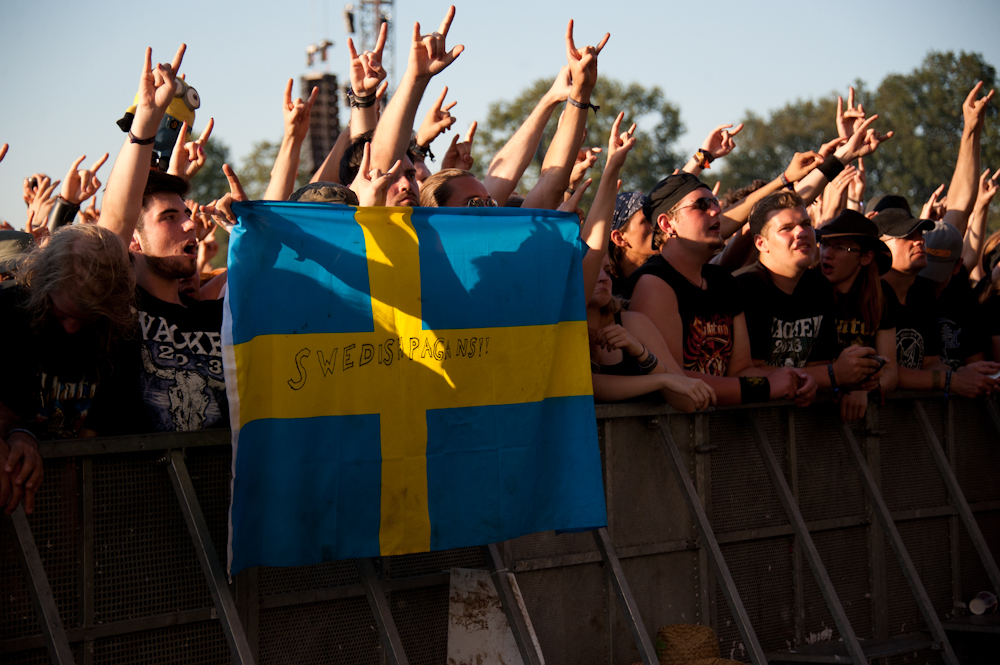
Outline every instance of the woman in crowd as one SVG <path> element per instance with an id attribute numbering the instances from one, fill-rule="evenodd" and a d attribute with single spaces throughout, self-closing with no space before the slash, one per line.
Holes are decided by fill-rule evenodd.
<path id="1" fill-rule="evenodd" d="M 642 209 L 646 197 L 641 191 L 618 194 L 615 205 L 609 249 L 610 262 L 609 271 L 613 293 L 619 296 L 626 281 L 649 257 L 659 253 L 659 240 L 653 225 L 645 216 Z"/>

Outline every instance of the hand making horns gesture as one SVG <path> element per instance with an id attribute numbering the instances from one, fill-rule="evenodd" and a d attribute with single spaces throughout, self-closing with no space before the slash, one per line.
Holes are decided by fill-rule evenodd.
<path id="1" fill-rule="evenodd" d="M 421 34 L 420 23 L 416 22 L 414 26 L 408 65 L 408 71 L 412 71 L 417 78 L 429 78 L 441 72 L 453 62 L 464 50 L 464 45 L 457 45 L 449 51 L 446 46 L 446 38 L 455 14 L 455 6 L 450 6 L 437 32 L 426 35 Z"/>
<path id="2" fill-rule="evenodd" d="M 606 33 L 597 46 L 586 46 L 581 49 L 576 48 L 573 34 L 574 22 L 571 18 L 567 24 L 566 39 L 567 58 L 573 82 L 580 85 L 589 91 L 593 89 L 597 79 L 597 59 L 610 37 L 610 33 Z"/>
<path id="3" fill-rule="evenodd" d="M 358 55 L 351 37 L 347 39 L 350 56 L 350 80 L 354 95 L 360 97 L 367 97 L 376 92 L 381 82 L 386 78 L 387 74 L 382 65 L 383 50 L 386 42 L 387 30 L 387 23 L 382 22 L 374 51 L 367 51 Z"/>
<path id="4" fill-rule="evenodd" d="M 178 49 L 171 64 L 157 64 L 156 68 L 152 68 L 152 49 L 147 47 L 138 90 L 137 113 L 140 106 L 155 109 L 164 113 L 174 97 L 176 89 L 176 79 L 187 45 L 182 43 Z"/>

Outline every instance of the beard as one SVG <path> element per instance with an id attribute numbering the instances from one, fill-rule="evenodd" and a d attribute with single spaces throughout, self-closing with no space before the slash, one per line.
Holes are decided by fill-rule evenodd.
<path id="1" fill-rule="evenodd" d="M 196 262 L 194 257 L 189 258 L 175 257 L 159 257 L 148 255 L 144 255 L 144 257 L 147 267 L 153 272 L 163 278 L 168 279 L 180 279 L 193 276 L 196 270 Z"/>

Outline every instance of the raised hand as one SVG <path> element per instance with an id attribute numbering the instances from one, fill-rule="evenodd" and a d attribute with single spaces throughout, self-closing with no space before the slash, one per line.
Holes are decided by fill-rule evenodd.
<path id="1" fill-rule="evenodd" d="M 39 186 L 43 179 L 48 179 L 47 175 L 40 173 L 36 173 L 24 179 L 23 184 L 23 199 L 26 205 L 30 207 L 40 191 Z"/>
<path id="2" fill-rule="evenodd" d="M 822 198 L 820 218 L 813 220 L 817 226 L 831 220 L 841 213 L 844 208 L 847 191 L 858 170 L 853 165 L 849 165 L 829 183 L 825 187 Z"/>
<path id="3" fill-rule="evenodd" d="M 745 124 L 741 123 L 730 131 L 733 126 L 732 124 L 718 126 L 711 132 L 702 144 L 701 149 L 711 154 L 713 158 L 720 158 L 730 153 L 736 147 L 732 137 L 736 136 L 743 128 Z"/>
<path id="4" fill-rule="evenodd" d="M 102 183 L 95 174 L 108 159 L 110 154 L 106 153 L 97 160 L 90 169 L 77 170 L 87 156 L 83 155 L 72 164 L 62 184 L 61 197 L 69 203 L 78 205 L 95 195 Z"/>
<path id="5" fill-rule="evenodd" d="M 457 103 L 457 101 L 450 102 L 447 106 L 443 106 L 445 98 L 448 92 L 448 88 L 446 85 L 426 115 L 416 136 L 417 145 L 426 147 L 438 136 L 447 131 L 457 120 L 449 112 Z"/>
<path id="6" fill-rule="evenodd" d="M 789 165 L 784 172 L 785 177 L 791 182 L 796 182 L 804 177 L 813 170 L 823 163 L 824 159 L 820 154 L 814 151 L 809 151 L 804 153 L 795 153 Z"/>
<path id="7" fill-rule="evenodd" d="M 859 124 L 863 121 L 865 117 L 863 105 L 859 104 L 855 107 L 855 92 L 853 87 L 849 87 L 849 93 L 848 106 L 846 111 L 843 106 L 843 98 L 838 96 L 836 121 L 838 132 L 838 136 L 843 139 L 847 139 L 853 136 Z"/>
<path id="8" fill-rule="evenodd" d="M 992 177 L 988 177 L 991 169 L 987 168 L 980 177 L 976 205 L 980 207 L 988 206 L 997 192 L 999 186 L 997 180 L 1000 175 L 1000 168 Z"/>
<path id="9" fill-rule="evenodd" d="M 167 173 L 190 181 L 205 164 L 206 158 L 204 147 L 208 140 L 214 127 L 214 118 L 210 118 L 209 122 L 199 138 L 195 141 L 191 142 L 186 141 L 188 130 L 188 126 L 186 122 L 182 124 L 170 161 Z"/>
<path id="10" fill-rule="evenodd" d="M 614 166 L 621 167 L 628 153 L 636 145 L 636 138 L 633 136 L 637 126 L 634 122 L 627 131 L 619 133 L 621 125 L 624 119 L 624 112 L 620 112 L 613 123 L 610 134 L 606 168 Z"/>
<path id="11" fill-rule="evenodd" d="M 577 214 L 583 224 L 585 216 L 579 206 L 586 191 L 592 183 L 592 179 L 589 178 L 582 183 L 568 199 L 558 206 L 557 211 L 571 212 Z"/>
<path id="12" fill-rule="evenodd" d="M 348 37 L 348 45 L 350 56 L 349 72 L 352 89 L 355 96 L 364 97 L 374 94 L 382 81 L 386 78 L 387 74 L 382 65 L 382 57 L 387 34 L 387 23 L 382 22 L 374 51 L 366 51 L 359 55 L 356 50 L 352 39 Z"/>
<path id="13" fill-rule="evenodd" d="M 218 200 L 206 205 L 199 206 L 199 212 L 208 215 L 227 232 L 231 232 L 238 221 L 230 206 L 234 202 L 244 202 L 248 199 L 236 174 L 228 164 L 223 164 L 223 170 L 229 183 L 231 191 Z"/>
<path id="14" fill-rule="evenodd" d="M 847 142 L 848 138 L 837 138 L 822 145 L 817 153 L 825 159 L 831 155 L 841 146 Z"/>
<path id="15" fill-rule="evenodd" d="M 176 89 L 176 79 L 187 45 L 182 43 L 176 53 L 173 60 L 170 64 L 157 64 L 156 69 L 152 67 L 152 49 L 147 47 L 138 90 L 137 111 L 139 107 L 146 107 L 164 113 L 174 97 Z"/>
<path id="16" fill-rule="evenodd" d="M 855 133 L 841 146 L 834 153 L 843 164 L 848 164 L 856 159 L 873 153 L 881 143 L 891 138 L 895 134 L 891 131 L 883 135 L 869 127 L 878 117 L 877 113 L 857 125 Z"/>
<path id="17" fill-rule="evenodd" d="M 860 210 L 860 206 L 863 205 L 867 182 L 867 173 L 864 165 L 863 158 L 859 158 L 856 172 L 848 185 L 848 196 L 849 204 L 853 203 L 859 208 L 854 208 Z"/>
<path id="18" fill-rule="evenodd" d="M 7 143 L 4 143 L 0 148 L 0 162 L 3 162 L 2 161 L 5 156 L 7 152 L 9 147 Z"/>
<path id="19" fill-rule="evenodd" d="M 61 181 L 50 182 L 48 176 L 43 176 L 39 181 L 35 192 L 35 196 L 28 209 L 28 216 L 25 230 L 35 236 L 36 241 L 48 235 L 47 221 L 50 210 L 55 203 L 54 192 Z"/>
<path id="20" fill-rule="evenodd" d="M 473 121 L 467 133 L 464 141 L 459 141 L 459 136 L 457 135 L 453 138 L 452 142 L 442 159 L 442 169 L 449 168 L 456 168 L 466 170 L 470 170 L 473 164 L 472 152 L 472 144 L 477 127 L 477 122 Z"/>
<path id="21" fill-rule="evenodd" d="M 579 86 L 589 95 L 597 81 L 597 58 L 609 39 L 611 33 L 606 33 L 597 46 L 586 46 L 580 49 L 576 47 L 573 34 L 574 22 L 571 18 L 568 23 L 566 34 L 566 43 L 567 59 L 574 88 Z"/>
<path id="22" fill-rule="evenodd" d="M 942 201 L 946 201 L 946 197 L 942 197 L 946 186 L 945 184 L 942 184 L 934 190 L 927 201 L 923 204 L 920 215 L 921 219 L 935 220 L 941 217 L 935 217 L 939 208 L 943 208 Z"/>
<path id="23" fill-rule="evenodd" d="M 418 79 L 428 79 L 444 70 L 464 51 L 464 45 L 457 45 L 449 51 L 446 46 L 446 38 L 455 14 L 455 6 L 450 6 L 437 32 L 426 35 L 422 35 L 419 22 L 414 24 L 411 46 L 408 61 L 408 69 Z"/>
<path id="24" fill-rule="evenodd" d="M 596 164 L 598 153 L 602 152 L 602 148 L 598 147 L 591 147 L 578 151 L 578 155 L 570 176 L 567 193 L 571 194 L 584 179 L 588 170 Z"/>
<path id="25" fill-rule="evenodd" d="M 80 214 L 82 223 L 90 223 L 95 224 L 99 222 L 100 216 L 100 211 L 97 207 L 96 202 L 97 197 L 95 192 L 95 194 L 91 199 L 90 205 L 85 208 L 81 208 L 79 214 Z"/>
<path id="26" fill-rule="evenodd" d="M 302 98 L 297 98 L 293 101 L 291 96 L 293 85 L 293 79 L 288 79 L 284 93 L 283 111 L 285 130 L 285 136 L 302 142 L 308 132 L 311 109 L 318 95 L 319 87 L 314 87 L 307 101 L 303 102 Z"/>
<path id="27" fill-rule="evenodd" d="M 559 72 L 546 94 L 553 102 L 560 103 L 565 102 L 571 92 L 573 83 L 570 73 L 570 66 L 564 65 Z"/>
<path id="28" fill-rule="evenodd" d="M 977 98 L 979 93 L 983 87 L 984 83 L 980 80 L 969 93 L 962 106 L 962 110 L 966 129 L 981 128 L 983 122 L 985 118 L 985 109 L 995 93 L 992 89 L 981 99 Z"/>
<path id="29" fill-rule="evenodd" d="M 386 194 L 389 187 L 398 180 L 402 173 L 401 161 L 397 160 L 393 166 L 384 174 L 377 168 L 371 168 L 370 152 L 371 145 L 370 142 L 364 144 L 362 159 L 358 172 L 350 187 L 358 196 L 360 207 L 384 206 L 386 202 Z"/>

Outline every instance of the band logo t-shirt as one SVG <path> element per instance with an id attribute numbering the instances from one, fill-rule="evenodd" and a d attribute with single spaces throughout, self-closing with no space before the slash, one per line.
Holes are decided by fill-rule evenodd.
<path id="1" fill-rule="evenodd" d="M 631 275 L 623 291 L 624 297 L 630 298 L 640 277 L 649 274 L 660 278 L 672 288 L 676 296 L 683 329 L 683 369 L 719 376 L 725 376 L 733 349 L 734 331 L 734 319 L 744 310 L 738 287 L 732 275 L 722 267 L 711 264 L 704 265 L 701 274 L 707 288 L 703 289 L 693 284 L 675 269 L 660 255 L 655 255 Z"/>
<path id="2" fill-rule="evenodd" d="M 891 285 L 883 279 L 882 284 L 883 293 L 889 305 L 889 309 L 896 312 L 896 350 L 898 367 L 921 370 L 925 356 L 939 356 L 941 352 L 941 340 L 937 319 L 937 305 L 934 294 L 934 283 L 918 275 L 907 293 L 905 305 L 900 303 Z"/>
<path id="3" fill-rule="evenodd" d="M 804 367 L 810 362 L 834 360 L 838 354 L 836 329 L 835 325 L 836 313 L 832 289 L 828 281 L 819 273 L 809 269 L 803 274 L 792 294 L 787 294 L 773 284 L 770 271 L 758 262 L 735 273 L 735 277 L 742 291 L 746 306 L 745 313 L 752 358 L 774 367 Z"/>

